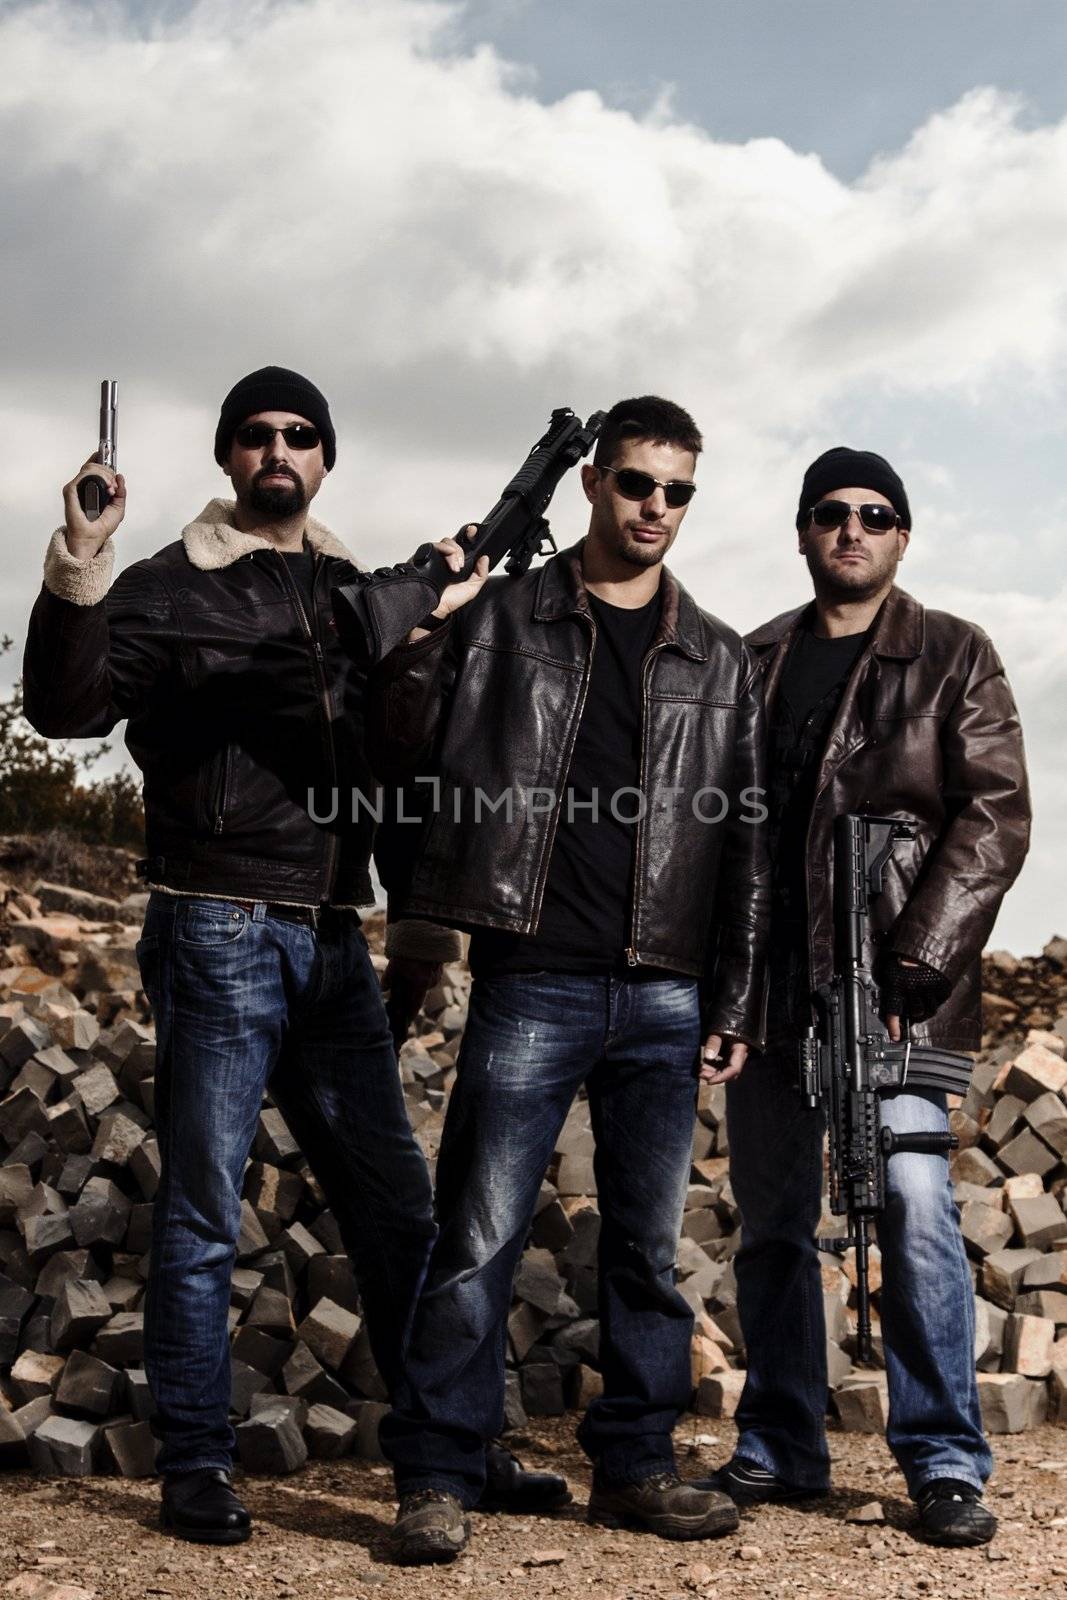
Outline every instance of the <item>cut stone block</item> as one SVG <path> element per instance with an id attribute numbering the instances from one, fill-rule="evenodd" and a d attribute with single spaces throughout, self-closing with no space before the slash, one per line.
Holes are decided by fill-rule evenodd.
<path id="1" fill-rule="evenodd" d="M 55 1301 L 51 1321 L 51 1340 L 57 1352 L 90 1343 L 98 1330 L 112 1317 L 111 1308 L 99 1283 L 91 1280 L 72 1280 L 62 1285 Z"/>
<path id="2" fill-rule="evenodd" d="M 112 1412 L 120 1379 L 120 1372 L 103 1361 L 81 1350 L 74 1350 L 67 1360 L 57 1385 L 55 1396 L 57 1406 L 65 1412 L 92 1420 L 104 1419 Z"/>
<path id="3" fill-rule="evenodd" d="M 1010 1210 L 1024 1247 L 1045 1251 L 1067 1241 L 1067 1218 L 1052 1194 L 1043 1194 L 1038 1198 L 1011 1200 Z"/>
<path id="4" fill-rule="evenodd" d="M 863 1374 L 847 1377 L 834 1394 L 834 1403 L 842 1426 L 845 1431 L 884 1434 L 888 1419 L 888 1393 L 886 1380 L 883 1376 Z"/>
<path id="5" fill-rule="evenodd" d="M 323 1459 L 337 1459 L 349 1453 L 353 1448 L 358 1430 L 358 1421 L 331 1406 L 315 1405 L 310 1408 L 305 1429 L 305 1437 L 312 1457 Z"/>
<path id="6" fill-rule="evenodd" d="M 138 1366 L 143 1359 L 144 1347 L 144 1314 L 138 1311 L 116 1313 L 97 1332 L 94 1343 L 94 1350 L 101 1358 L 118 1367 Z"/>
<path id="7" fill-rule="evenodd" d="M 984 1297 L 1008 1311 L 1012 1310 L 1024 1270 L 1032 1263 L 1040 1259 L 1042 1253 L 1036 1250 L 1005 1248 L 990 1254 L 982 1264 L 980 1278 L 981 1291 Z"/>
<path id="8" fill-rule="evenodd" d="M 1026 1108 L 1026 1121 L 1035 1133 L 1062 1159 L 1067 1158 L 1067 1104 L 1061 1096 L 1048 1091 L 1036 1099 Z"/>
<path id="9" fill-rule="evenodd" d="M 1002 1183 L 1004 1174 L 995 1161 L 987 1154 L 976 1146 L 953 1153 L 950 1163 L 953 1182 L 965 1182 L 984 1187 L 996 1186 Z"/>
<path id="10" fill-rule="evenodd" d="M 342 1365 L 360 1329 L 360 1318 L 325 1298 L 315 1305 L 296 1331 L 299 1339 L 303 1341 L 322 1364 L 333 1371 L 337 1371 Z"/>
<path id="11" fill-rule="evenodd" d="M 148 1420 L 135 1420 L 114 1423 L 104 1428 L 104 1447 L 116 1471 L 125 1478 L 145 1478 L 155 1475 L 159 1441 L 154 1437 Z"/>
<path id="12" fill-rule="evenodd" d="M 1055 1337 L 1055 1322 L 1044 1318 L 1022 1314 L 1012 1314 L 1007 1320 L 1003 1366 L 1006 1371 L 1032 1378 L 1046 1377 L 1051 1369 L 1051 1355 Z"/>
<path id="13" fill-rule="evenodd" d="M 561 1416 L 566 1409 L 563 1391 L 563 1371 L 555 1360 L 528 1360 L 519 1371 L 524 1407 L 529 1416 Z"/>
<path id="14" fill-rule="evenodd" d="M 63 1416 L 50 1416 L 27 1441 L 31 1466 L 37 1472 L 47 1476 L 90 1476 L 95 1469 L 100 1455 L 101 1430 L 98 1424 Z"/>
<path id="15" fill-rule="evenodd" d="M 51 1395 L 64 1368 L 66 1357 L 30 1350 L 25 1350 L 11 1368 L 9 1379 L 11 1394 L 17 1405 L 24 1405 L 41 1396 Z"/>
<path id="16" fill-rule="evenodd" d="M 254 1473 L 290 1473 L 304 1465 L 308 1457 L 308 1449 L 291 1410 L 283 1399 L 278 1405 L 263 1408 L 236 1428 L 237 1447 L 244 1470 Z"/>
<path id="17" fill-rule="evenodd" d="M 1062 1056 L 1040 1044 L 1029 1044 L 1009 1067 L 1002 1086 L 1008 1094 L 1016 1095 L 1029 1103 L 1048 1091 L 1061 1095 L 1067 1087 L 1067 1063 Z"/>
<path id="18" fill-rule="evenodd" d="M 1013 1220 L 1002 1211 L 987 1204 L 972 1201 L 964 1204 L 960 1214 L 960 1226 L 969 1254 L 979 1260 L 993 1252 L 1003 1248 L 1009 1243 L 1014 1231 Z"/>
<path id="19" fill-rule="evenodd" d="M 730 1418 L 735 1415 L 744 1386 L 745 1372 L 729 1370 L 705 1376 L 698 1387 L 694 1409 L 698 1415 L 716 1418 Z"/>
<path id="20" fill-rule="evenodd" d="M 987 1433 L 998 1434 L 1022 1432 L 1027 1427 L 1030 1410 L 1029 1384 L 1025 1377 L 1012 1373 L 980 1373 L 977 1378 L 983 1426 Z"/>

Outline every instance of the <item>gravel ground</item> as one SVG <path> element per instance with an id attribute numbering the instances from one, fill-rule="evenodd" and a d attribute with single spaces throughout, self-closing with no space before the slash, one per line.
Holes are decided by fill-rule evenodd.
<path id="1" fill-rule="evenodd" d="M 1002 1522 L 998 1540 L 986 1549 L 942 1553 L 917 1542 L 914 1512 L 880 1438 L 839 1434 L 833 1437 L 836 1492 L 809 1510 L 764 1509 L 744 1515 L 739 1533 L 701 1544 L 671 1544 L 646 1536 L 588 1527 L 583 1518 L 590 1475 L 572 1439 L 572 1418 L 532 1425 L 520 1448 L 526 1462 L 566 1472 L 577 1503 L 566 1513 L 541 1519 L 475 1516 L 471 1550 L 449 1568 L 399 1569 L 387 1564 L 384 1536 L 395 1507 L 388 1469 L 354 1461 L 315 1464 L 289 1479 L 245 1478 L 242 1487 L 257 1524 L 251 1543 L 222 1552 L 175 1541 L 157 1531 L 157 1484 L 105 1478 L 45 1481 L 22 1473 L 0 1476 L 0 1593 L 33 1600 L 138 1600 L 143 1597 L 208 1600 L 296 1600 L 351 1597 L 540 1596 L 723 1600 L 735 1596 L 833 1596 L 835 1600 L 1016 1600 L 1024 1595 L 1067 1596 L 1067 1431 L 1050 1426 L 1001 1441 L 988 1500 Z M 725 1428 L 712 1443 L 705 1419 L 686 1419 L 678 1434 L 683 1475 L 694 1476 L 726 1459 L 731 1441 Z M 885 1525 L 861 1525 L 848 1520 L 876 1499 L 885 1513 Z"/>

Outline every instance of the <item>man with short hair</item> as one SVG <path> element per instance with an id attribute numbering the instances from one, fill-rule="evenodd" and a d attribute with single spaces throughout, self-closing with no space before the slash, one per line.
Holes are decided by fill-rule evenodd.
<path id="1" fill-rule="evenodd" d="M 1014 702 L 996 651 L 979 627 L 923 606 L 894 584 L 911 535 L 911 510 L 900 475 L 879 455 L 838 447 L 817 458 L 804 477 L 796 524 L 816 598 L 747 635 L 759 660 L 768 708 L 770 821 L 773 886 L 767 1046 L 727 1090 L 732 1182 L 742 1213 L 742 1246 L 735 1263 L 748 1373 L 737 1416 L 736 1454 L 708 1481 L 744 1505 L 801 1498 L 826 1491 L 830 1468 L 824 1428 L 827 1378 L 823 1293 L 815 1238 L 820 1212 L 824 1116 L 803 1104 L 797 1086 L 797 1043 L 813 1020 L 813 993 L 834 972 L 833 827 L 835 817 L 863 811 L 900 818 L 914 826 L 915 845 L 899 851 L 872 906 L 876 943 L 867 953 L 881 986 L 888 1032 L 898 1040 L 906 1022 L 917 1063 L 925 1046 L 967 1052 L 981 1046 L 980 958 L 1001 902 L 1027 854 L 1030 816 L 1023 746 Z M 891 1407 L 887 1437 L 931 1542 L 977 1545 L 993 1537 L 997 1523 L 980 1498 L 992 1461 L 982 1430 L 975 1375 L 973 1290 L 945 1156 L 899 1152 L 888 1159 L 886 1208 L 877 1223 L 882 1265 L 880 1312 Z M 881 1123 L 898 1134 L 947 1130 L 945 1095 L 914 1087 L 881 1096 Z"/>
<path id="2" fill-rule="evenodd" d="M 669 1538 L 707 1538 L 737 1525 L 729 1497 L 682 1484 L 675 1471 L 671 1432 L 691 1393 L 691 1309 L 675 1287 L 675 1257 L 689 1175 L 698 1075 L 717 1082 L 736 1075 L 760 1032 L 767 871 L 758 816 L 763 716 L 749 655 L 734 631 L 699 608 L 664 565 L 693 494 L 701 436 L 686 411 L 654 396 L 614 406 L 581 481 L 592 510 L 586 539 L 520 578 L 485 581 L 484 557 L 473 577 L 446 590 L 435 616 L 383 662 L 371 684 L 370 721 L 375 769 L 390 777 L 434 774 L 441 786 L 401 908 L 404 914 L 473 930 L 469 958 L 475 982 L 436 1173 L 439 1235 L 415 1317 L 406 1373 L 380 1433 L 401 1496 L 392 1549 L 402 1563 L 452 1559 L 468 1542 L 467 1510 L 481 1494 L 483 1445 L 502 1425 L 510 1286 L 549 1161 L 576 1092 L 587 1089 L 595 1139 L 598 1196 L 600 1360 L 605 1392 L 589 1406 L 578 1437 L 595 1464 L 590 1519 L 614 1525 L 628 1518 Z M 458 543 L 440 542 L 454 569 L 463 561 Z"/>
<path id="3" fill-rule="evenodd" d="M 228 1313 L 245 1169 L 267 1084 L 325 1191 L 355 1269 L 373 1353 L 386 1384 L 395 1384 L 412 1305 L 434 1232 L 428 1171 L 408 1122 L 388 1022 L 357 909 L 374 903 L 368 868 L 374 819 L 361 807 L 353 821 L 347 797 L 375 792 L 362 746 L 362 678 L 336 644 L 328 598 L 332 585 L 355 578 L 352 558 L 337 538 L 307 514 L 337 451 L 327 400 L 307 378 L 272 366 L 241 379 L 222 403 L 215 457 L 233 485 L 235 501 L 213 500 L 175 543 L 127 568 L 112 586 L 113 536 L 124 516 L 124 478 L 90 461 L 64 489 L 65 523 L 53 536 L 30 626 L 25 667 L 25 706 L 33 726 L 50 737 L 100 736 L 128 717 L 127 743 L 144 776 L 150 900 L 137 956 L 158 1029 L 154 1110 L 161 1158 L 145 1319 L 145 1361 L 155 1405 L 165 1526 L 185 1539 L 223 1544 L 247 1539 L 251 1520 L 232 1490 Z M 97 521 L 85 520 L 76 486 L 90 472 L 107 479 L 111 501 Z M 456 935 L 424 927 L 421 953 L 454 956 Z"/>

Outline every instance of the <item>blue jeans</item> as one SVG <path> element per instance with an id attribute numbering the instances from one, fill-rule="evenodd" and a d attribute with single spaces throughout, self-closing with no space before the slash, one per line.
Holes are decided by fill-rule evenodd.
<path id="1" fill-rule="evenodd" d="M 603 1396 L 592 1403 L 579 1429 L 579 1440 L 605 1482 L 635 1481 L 673 1465 L 672 1429 L 690 1399 L 692 1311 L 675 1287 L 675 1258 L 691 1164 L 699 1035 L 697 985 L 689 979 L 634 981 L 546 972 L 476 979 L 437 1167 L 438 1236 L 414 1320 L 407 1364 L 380 1436 L 402 1494 L 426 1486 L 445 1490 L 472 1506 L 484 1485 L 484 1444 L 502 1429 L 507 1322 L 515 1270 L 527 1237 L 542 1180 L 575 1093 L 586 1084 L 596 1146 L 595 1167 L 601 1223 L 598 1280 Z"/>
<path id="2" fill-rule="evenodd" d="M 137 957 L 158 1030 L 155 1105 L 162 1171 L 154 1206 L 152 1251 L 145 1320 L 145 1363 L 155 1405 L 154 1427 L 162 1443 L 158 1470 L 173 1473 L 230 1466 L 235 1438 L 229 1422 L 230 1366 L 227 1316 L 240 1219 L 243 1176 L 267 1085 L 325 1191 L 354 1266 L 373 1352 L 386 1385 L 393 1383 L 434 1231 L 430 1182 L 424 1158 L 411 1132 L 379 985 L 355 913 L 326 913 L 316 929 L 270 916 L 260 902 L 250 915 L 227 901 L 152 894 Z"/>
<path id="3" fill-rule="evenodd" d="M 806 1107 L 794 1087 L 795 1067 L 789 1055 L 752 1056 L 739 1079 L 727 1085 L 727 1104 L 732 1184 L 742 1215 L 742 1245 L 735 1261 L 739 1313 L 747 1350 L 748 1375 L 737 1413 L 738 1451 L 791 1483 L 820 1490 L 829 1483 L 829 1462 L 824 1423 L 828 1391 L 822 1285 L 815 1239 L 820 1220 L 824 1118 Z M 882 1259 L 880 1310 L 890 1401 L 887 1441 L 913 1495 L 932 1478 L 953 1477 L 981 1489 L 993 1466 L 982 1430 L 974 1363 L 974 1310 L 972 1285 L 945 1157 L 899 1152 L 887 1164 L 887 1204 L 877 1230 Z M 948 1118 L 943 1094 L 916 1090 L 882 1097 L 882 1123 L 897 1132 L 945 1131 Z"/>

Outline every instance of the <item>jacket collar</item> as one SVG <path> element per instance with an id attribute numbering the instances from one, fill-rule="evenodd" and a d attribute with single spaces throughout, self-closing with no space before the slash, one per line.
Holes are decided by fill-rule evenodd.
<path id="1" fill-rule="evenodd" d="M 257 534 L 238 530 L 234 524 L 235 502 L 218 498 L 210 501 L 198 518 L 184 528 L 181 536 L 187 557 L 192 565 L 201 571 L 217 571 L 229 566 L 243 556 L 257 550 L 274 548 L 269 540 Z M 356 566 L 360 565 L 342 543 L 323 525 L 309 517 L 306 526 L 307 541 L 316 553 L 345 560 Z"/>
<path id="2" fill-rule="evenodd" d="M 925 632 L 925 611 L 922 605 L 905 591 L 894 585 L 877 615 L 870 646 L 871 654 L 884 658 L 915 659 L 923 652 Z M 796 628 L 813 610 L 813 602 L 783 613 L 755 630 L 746 637 L 750 647 L 760 650 L 780 644 L 794 633 Z"/>
<path id="3" fill-rule="evenodd" d="M 560 552 L 541 569 L 533 610 L 534 621 L 551 622 L 568 616 L 589 614 L 588 592 L 583 578 L 581 558 L 584 540 Z M 695 602 L 670 571 L 664 566 L 662 578 L 663 599 L 659 628 L 654 642 L 674 647 L 694 661 L 705 661 L 708 655 L 701 615 Z"/>

